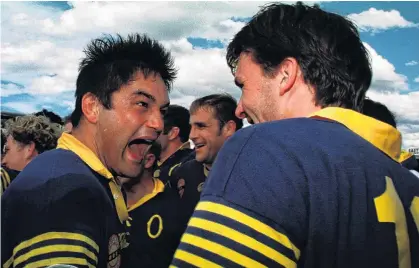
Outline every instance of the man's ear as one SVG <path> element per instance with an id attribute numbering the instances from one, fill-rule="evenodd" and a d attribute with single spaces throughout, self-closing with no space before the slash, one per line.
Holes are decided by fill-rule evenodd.
<path id="1" fill-rule="evenodd" d="M 168 134 L 168 138 L 169 140 L 173 140 L 177 138 L 179 135 L 180 129 L 177 127 L 172 127 L 172 129 L 170 130 Z"/>
<path id="2" fill-rule="evenodd" d="M 25 159 L 31 159 L 36 156 L 38 155 L 38 151 L 36 150 L 35 143 L 33 142 L 29 143 L 31 144 L 24 145 L 23 149 L 24 151 L 24 155 Z"/>
<path id="3" fill-rule="evenodd" d="M 147 169 L 151 168 L 156 160 L 156 158 L 154 154 L 147 154 L 146 156 L 145 163 L 144 167 Z"/>
<path id="4" fill-rule="evenodd" d="M 233 120 L 229 120 L 223 127 L 223 133 L 225 137 L 229 137 L 233 135 L 236 131 L 236 124 Z"/>
<path id="5" fill-rule="evenodd" d="M 299 69 L 300 68 L 298 63 L 295 58 L 287 57 L 281 63 L 277 68 L 275 72 L 275 76 L 276 82 L 279 86 L 279 92 L 280 96 L 282 96 L 286 93 L 293 87 L 296 80 Z"/>
<path id="6" fill-rule="evenodd" d="M 93 94 L 89 92 L 85 94 L 84 94 L 81 101 L 81 107 L 83 114 L 87 121 L 94 124 L 98 121 L 101 105 L 101 104 L 98 98 Z"/>

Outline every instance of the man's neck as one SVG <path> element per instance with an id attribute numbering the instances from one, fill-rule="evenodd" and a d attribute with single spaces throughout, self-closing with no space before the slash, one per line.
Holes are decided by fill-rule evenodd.
<path id="1" fill-rule="evenodd" d="M 102 163 L 102 164 L 106 166 L 105 160 L 104 160 L 99 152 L 99 150 L 96 142 L 94 133 L 87 127 L 76 127 L 78 128 L 73 128 L 71 133 L 69 134 L 73 136 L 91 150 L 99 159 Z"/>
<path id="2" fill-rule="evenodd" d="M 137 183 L 133 184 L 124 184 L 124 188 L 126 192 L 127 196 L 127 203 L 128 207 L 130 207 L 136 203 L 142 198 L 148 194 L 149 194 L 154 191 L 155 184 L 151 173 L 146 171 L 143 175 L 138 181 Z"/>
<path id="3" fill-rule="evenodd" d="M 177 151 L 184 143 L 183 143 L 179 140 L 175 140 L 177 141 L 173 141 L 169 142 L 167 147 L 166 150 L 163 151 L 160 156 L 161 161 L 159 162 L 163 162 L 165 161 Z"/>

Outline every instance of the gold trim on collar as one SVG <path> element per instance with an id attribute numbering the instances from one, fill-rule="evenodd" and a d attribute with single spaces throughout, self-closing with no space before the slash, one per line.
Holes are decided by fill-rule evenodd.
<path id="1" fill-rule="evenodd" d="M 163 192 L 165 188 L 165 186 L 161 180 L 154 178 L 153 177 L 154 187 L 154 188 L 152 192 L 145 195 L 141 198 L 138 201 L 128 208 L 128 211 L 131 211 L 137 208 L 156 196 L 159 193 Z"/>
<path id="2" fill-rule="evenodd" d="M 84 144 L 72 135 L 64 132 L 58 140 L 57 148 L 65 149 L 70 150 L 76 154 L 91 168 L 96 172 L 108 179 L 114 178 L 112 175 L 99 159 L 93 151 L 92 151 Z"/>
<path id="3" fill-rule="evenodd" d="M 399 162 L 399 159 L 401 151 L 401 134 L 397 129 L 388 124 L 349 109 L 334 107 L 327 107 L 310 115 L 309 117 L 318 116 L 330 119 L 339 122 L 375 146 L 394 160 Z"/>
<path id="4" fill-rule="evenodd" d="M 125 201 L 119 185 L 115 180 L 113 176 L 94 153 L 84 144 L 71 134 L 64 132 L 58 140 L 57 148 L 62 149 L 69 150 L 73 152 L 77 155 L 92 169 L 96 172 L 109 180 L 109 185 L 116 208 L 118 216 L 121 222 L 122 223 L 128 219 L 128 213 Z"/>
<path id="5" fill-rule="evenodd" d="M 209 174 L 210 170 L 210 168 L 205 164 L 203 164 L 203 168 L 205 169 L 203 169 L 205 177 L 207 178 Z"/>

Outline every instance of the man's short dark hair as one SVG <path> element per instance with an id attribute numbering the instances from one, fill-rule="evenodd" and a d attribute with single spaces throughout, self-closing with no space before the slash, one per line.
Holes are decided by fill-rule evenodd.
<path id="1" fill-rule="evenodd" d="M 395 115 L 383 104 L 379 102 L 374 101 L 370 99 L 365 99 L 364 102 L 362 112 L 363 114 L 393 126 L 395 128 L 397 128 L 397 124 L 396 122 Z"/>
<path id="2" fill-rule="evenodd" d="M 360 111 L 365 94 L 371 83 L 372 73 L 367 51 L 360 39 L 356 26 L 350 21 L 342 16 L 324 11 L 317 6 L 311 7 L 298 2 L 294 5 L 282 4 L 271 4 L 264 7 L 238 32 L 228 46 L 226 58 L 229 66 L 234 73 L 241 52 L 250 52 L 254 60 L 263 67 L 264 72 L 268 76 L 273 75 L 274 71 L 286 57 L 291 57 L 296 59 L 302 71 L 305 82 L 314 87 L 315 91 L 315 102 L 322 107 L 333 106 L 348 108 Z"/>
<path id="3" fill-rule="evenodd" d="M 86 93 L 90 92 L 98 98 L 105 108 L 111 109 L 111 97 L 114 92 L 120 89 L 120 87 L 128 83 L 134 74 L 139 70 L 146 78 L 150 74 L 159 74 L 163 80 L 169 92 L 176 75 L 177 71 L 174 66 L 174 62 L 170 52 L 165 49 L 159 42 L 150 38 L 146 35 L 132 34 L 125 38 L 118 35 L 114 37 L 108 35 L 102 38 L 95 39 L 89 44 L 85 50 L 86 57 L 81 61 L 76 86 L 76 102 L 75 109 L 72 115 L 72 124 L 76 127 L 79 123 L 82 114 L 81 105 L 82 98 Z"/>
<path id="4" fill-rule="evenodd" d="M 167 134 L 173 127 L 178 127 L 179 129 L 179 136 L 181 141 L 184 142 L 188 141 L 191 128 L 190 123 L 189 125 L 190 115 L 188 109 L 182 106 L 176 105 L 170 105 L 168 108 L 167 112 L 164 117 L 164 129 L 163 134 Z"/>
<path id="5" fill-rule="evenodd" d="M 44 109 L 42 109 L 42 110 L 34 114 L 36 116 L 44 116 L 48 118 L 53 123 L 59 124 L 60 125 L 64 125 L 64 123 L 61 117 L 55 113 L 51 111 Z"/>
<path id="6" fill-rule="evenodd" d="M 235 116 L 235 111 L 237 107 L 237 102 L 230 94 L 225 93 L 223 94 L 214 94 L 199 98 L 193 101 L 190 107 L 190 112 L 191 114 L 195 113 L 198 109 L 203 108 L 209 108 L 213 109 L 215 117 L 219 122 L 220 131 L 228 121 L 233 120 L 236 125 L 236 131 L 242 128 L 243 124 L 243 121 Z"/>

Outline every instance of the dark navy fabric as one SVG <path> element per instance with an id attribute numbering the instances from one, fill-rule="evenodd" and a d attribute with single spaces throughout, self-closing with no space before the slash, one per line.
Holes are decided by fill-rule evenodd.
<path id="1" fill-rule="evenodd" d="M 227 141 L 219 153 L 206 183 L 200 203 L 217 204 L 230 207 L 264 223 L 286 236 L 302 252 L 297 261 L 298 267 L 398 267 L 398 253 L 394 222 L 378 222 L 375 199 L 383 194 L 392 183 L 403 205 L 407 226 L 408 240 L 403 240 L 404 247 L 410 249 L 411 259 L 411 267 L 419 267 L 419 235 L 411 211 L 414 198 L 419 198 L 419 180 L 412 174 L 373 145 L 339 123 L 307 118 L 298 118 L 254 125 L 240 130 Z M 254 250 L 230 243 L 229 248 L 248 256 L 260 256 Z M 218 218 L 217 223 L 234 228 L 238 223 L 233 224 Z M 292 260 L 293 256 L 278 246 L 275 250 L 284 254 Z M 270 265 L 272 260 L 256 257 L 263 265 Z M 190 225 L 185 233 L 197 235 L 196 230 Z M 202 218 L 202 211 L 195 211 L 192 218 Z M 213 241 L 215 236 L 202 233 L 203 238 Z M 231 260 L 224 259 L 216 263 L 220 265 L 228 265 Z M 178 249 L 185 250 L 191 247 L 186 243 L 182 243 Z M 248 231 L 247 236 L 256 237 L 254 233 Z M 188 252 L 201 256 L 197 250 Z M 174 264 L 181 264 L 181 260 L 174 260 Z"/>
<path id="2" fill-rule="evenodd" d="M 3 263 L 11 257 L 14 248 L 23 241 L 51 232 L 65 232 L 81 234 L 93 240 L 99 246 L 98 261 L 92 263 L 96 267 L 107 267 L 108 262 L 116 265 L 121 264 L 121 248 L 118 248 L 126 233 L 125 227 L 119 220 L 113 200 L 113 196 L 108 186 L 109 180 L 96 173 L 91 169 L 72 151 L 60 149 L 56 149 L 41 154 L 27 165 L 24 170 L 20 173 L 2 196 L 2 259 Z M 58 252 L 53 252 L 42 257 L 43 261 L 55 257 Z M 72 255 L 64 252 L 60 257 L 64 257 Z M 73 245 L 75 240 L 66 243 L 63 245 Z M 45 242 L 54 245 L 53 240 L 47 240 Z M 62 245 L 63 241 L 54 241 Z"/>

